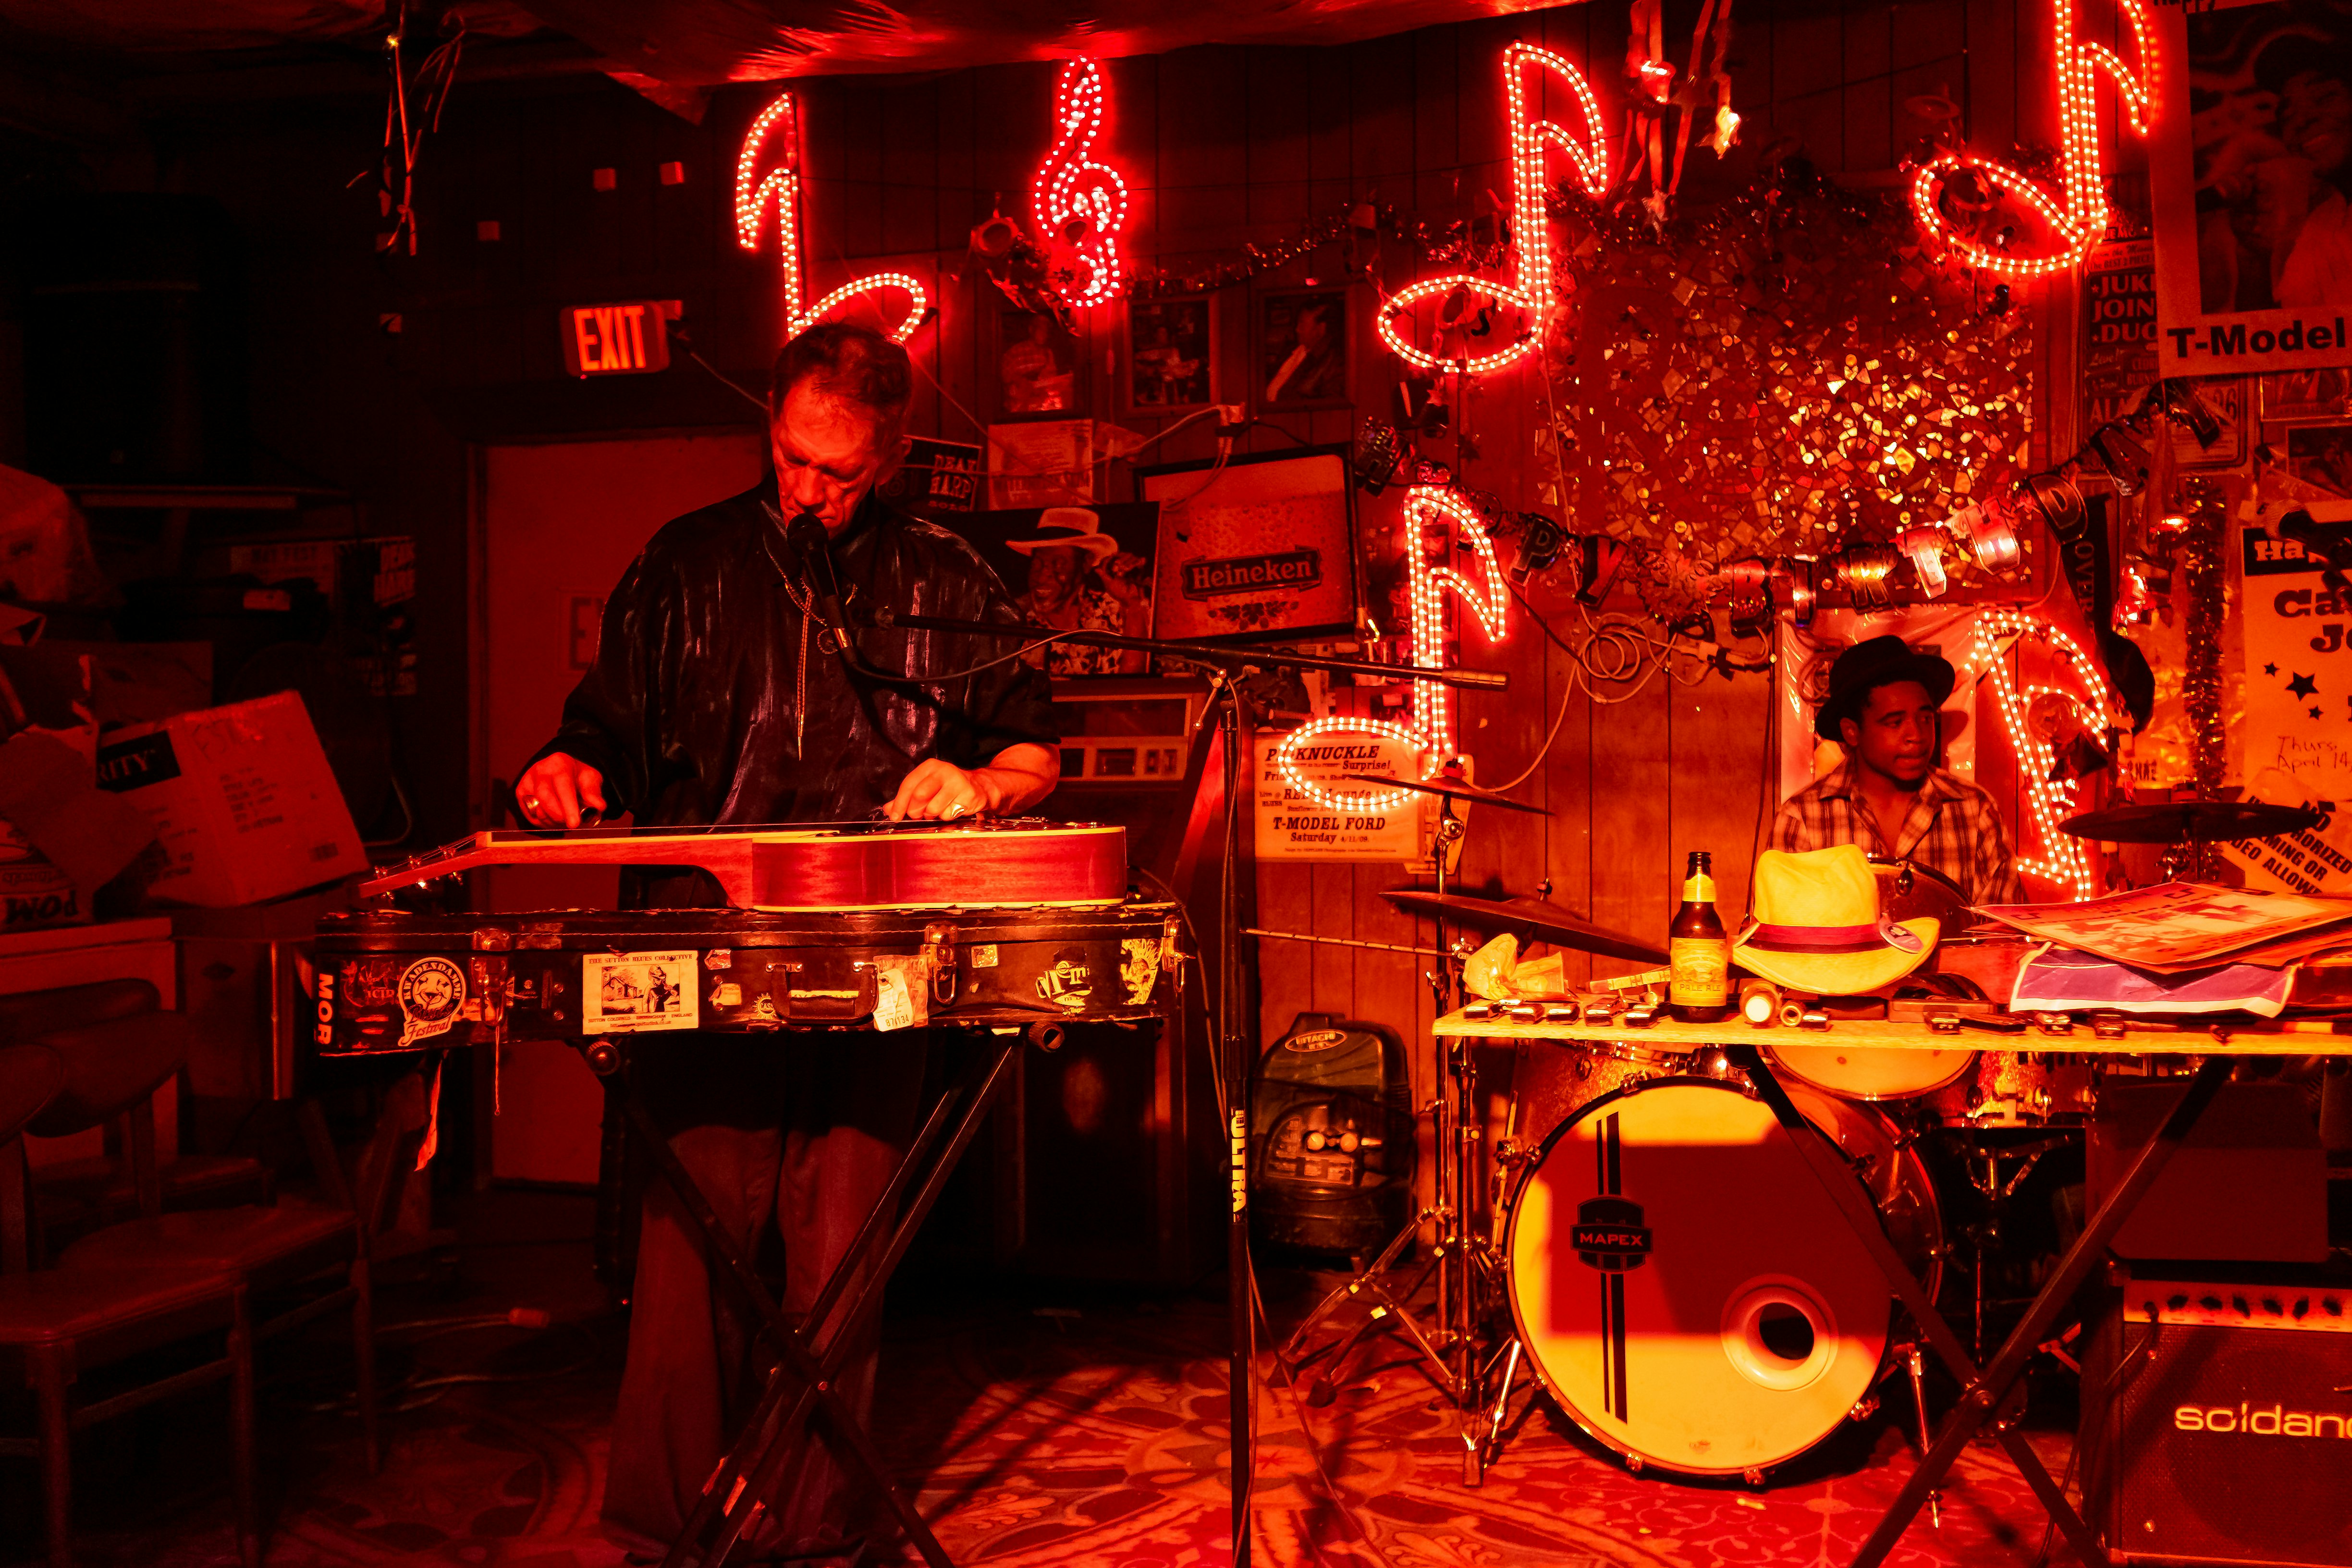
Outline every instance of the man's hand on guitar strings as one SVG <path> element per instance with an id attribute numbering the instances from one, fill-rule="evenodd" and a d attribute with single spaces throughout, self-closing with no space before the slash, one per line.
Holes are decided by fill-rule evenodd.
<path id="1" fill-rule="evenodd" d="M 583 825 L 583 814 L 590 822 L 600 820 L 607 808 L 601 772 L 565 753 L 556 752 L 541 759 L 516 782 L 515 794 L 518 806 L 526 823 L 538 827 L 578 827 Z"/>

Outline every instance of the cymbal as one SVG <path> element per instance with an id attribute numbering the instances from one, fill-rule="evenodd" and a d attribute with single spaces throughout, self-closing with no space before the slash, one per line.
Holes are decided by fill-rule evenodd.
<path id="1" fill-rule="evenodd" d="M 1485 789 L 1457 778 L 1443 777 L 1439 780 L 1424 781 L 1365 773 L 1349 773 L 1342 776 L 1352 781 L 1404 789 L 1419 793 L 1494 805 L 1528 814 L 1550 816 L 1547 808 L 1520 802 L 1493 791 Z"/>
<path id="2" fill-rule="evenodd" d="M 2114 842 L 2170 844 L 2185 841 L 2206 842 L 2269 837 L 2311 828 L 2318 824 L 2319 814 L 2306 809 L 2249 802 L 2179 801 L 2125 805 L 2075 816 L 2062 824 L 2063 831 L 2078 837 Z"/>
<path id="3" fill-rule="evenodd" d="M 1509 932 L 1527 940 L 1538 940 L 1591 953 L 1656 964 L 1667 963 L 1665 951 L 1638 940 L 1587 922 L 1551 904 L 1525 897 L 1498 900 L 1401 888 L 1385 890 L 1384 896 L 1405 910 L 1429 915 L 1488 932 Z"/>

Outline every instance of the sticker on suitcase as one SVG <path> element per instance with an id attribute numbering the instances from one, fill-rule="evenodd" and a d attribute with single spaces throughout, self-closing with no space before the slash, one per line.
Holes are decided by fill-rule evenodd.
<path id="1" fill-rule="evenodd" d="M 583 1025 L 586 1033 L 621 1033 L 698 1028 L 698 954 L 692 952 L 586 954 L 583 960 Z"/>

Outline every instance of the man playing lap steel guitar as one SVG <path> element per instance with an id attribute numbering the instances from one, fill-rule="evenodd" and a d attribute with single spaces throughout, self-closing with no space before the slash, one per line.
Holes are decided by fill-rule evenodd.
<path id="1" fill-rule="evenodd" d="M 877 610 L 1017 625 L 1021 618 L 991 570 L 954 534 L 898 515 L 872 492 L 904 459 L 911 369 L 904 349 L 865 328 L 827 323 L 796 336 L 777 359 L 770 396 L 773 482 L 666 524 L 609 598 L 596 661 L 565 704 L 562 726 L 515 786 L 522 817 L 539 826 L 579 826 L 584 808 L 650 826 L 952 818 L 1024 812 L 1055 788 L 1059 745 L 1046 679 L 1019 658 L 1017 640 L 899 629 L 854 631 L 865 664 L 911 678 L 884 682 L 852 669 L 828 624 L 824 571 L 803 554 L 809 514 L 821 522 L 840 595 L 863 619 Z M 772 1214 L 783 1243 L 786 1311 L 805 1312 L 906 1152 L 924 1077 L 925 1035 L 918 1030 L 801 1044 L 772 1036 L 670 1036 L 633 1069 L 674 1148 L 740 1244 L 756 1245 Z M 602 1514 L 608 1535 L 633 1553 L 661 1553 L 678 1532 L 757 1392 L 751 1318 L 731 1293 L 715 1290 L 696 1229 L 674 1196 L 656 1182 L 645 1197 L 629 1346 Z M 782 1482 L 743 1543 L 746 1557 L 818 1562 L 855 1550 L 841 1470 L 822 1439 Z M 724 905 L 708 873 L 625 872 L 624 902 L 636 909 Z M 877 1358 L 872 1338 L 849 1361 L 841 1384 L 861 1419 L 870 1405 Z"/>

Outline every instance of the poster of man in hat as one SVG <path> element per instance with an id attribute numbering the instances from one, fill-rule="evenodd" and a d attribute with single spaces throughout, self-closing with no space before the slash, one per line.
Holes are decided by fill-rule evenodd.
<path id="1" fill-rule="evenodd" d="M 1060 629 L 1097 631 L 1139 637 L 1151 636 L 1151 556 L 1157 528 L 1156 503 L 995 510 L 956 520 L 959 530 L 1013 591 L 1015 605 L 1031 623 Z M 1141 675 L 1149 672 L 1150 656 L 1139 651 L 1058 642 L 1027 656 L 1055 677 Z"/>
<path id="2" fill-rule="evenodd" d="M 2158 83 L 2149 167 L 2158 292 L 2158 373 L 2163 376 L 2280 372 L 2352 363 L 2344 319 L 2352 315 L 2352 9 L 2336 0 L 2224 0 L 2211 6 L 2163 6 L 2156 16 L 2167 68 Z"/>

